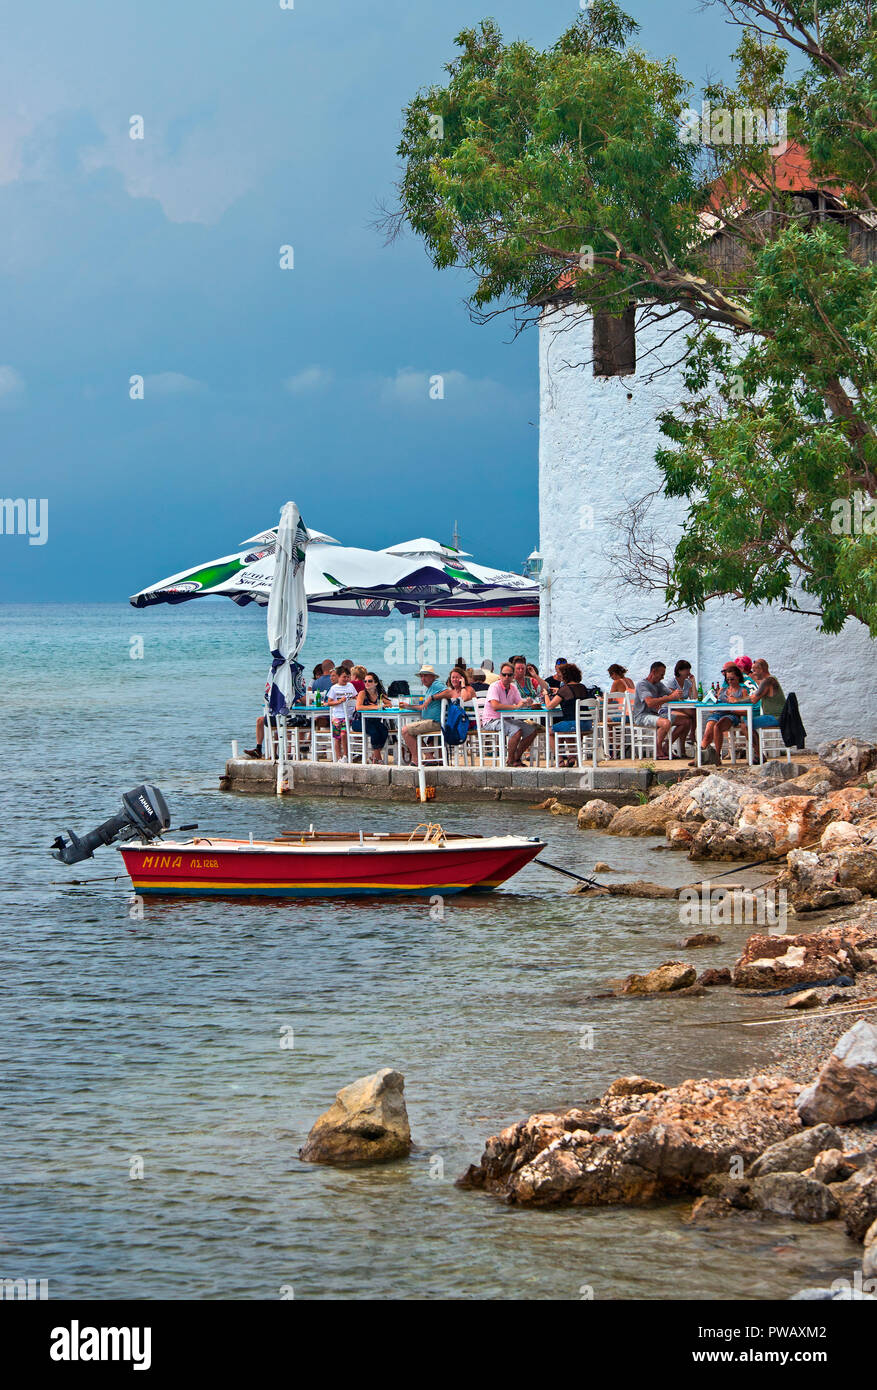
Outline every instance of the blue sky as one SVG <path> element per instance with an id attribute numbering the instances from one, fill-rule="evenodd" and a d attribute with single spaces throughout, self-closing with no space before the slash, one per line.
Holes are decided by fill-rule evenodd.
<path id="1" fill-rule="evenodd" d="M 77 5 L 44 0 L 7 9 L 0 61 L 0 494 L 49 499 L 47 544 L 0 535 L 0 600 L 120 599 L 156 578 L 235 549 L 238 541 L 275 522 L 282 501 L 296 499 L 307 522 L 347 543 L 378 547 L 421 533 L 447 540 L 458 517 L 464 546 L 482 561 L 517 569 L 537 540 L 537 359 L 532 332 L 513 342 L 507 322 L 475 327 L 462 306 L 468 285 L 457 272 L 436 273 L 411 236 L 387 249 L 372 224 L 379 203 L 392 197 L 402 107 L 417 89 L 439 79 L 458 30 L 492 13 L 506 34 L 548 45 L 578 13 L 571 0 L 450 0 L 436 5 L 410 0 L 296 0 L 292 11 L 273 0 L 87 1 Z M 700 0 L 629 0 L 627 8 L 643 25 L 639 41 L 655 54 L 673 53 L 693 83 L 726 72 L 735 37 L 715 10 L 700 14 Z M 445 375 L 445 400 L 429 400 L 428 377 Z M 129 400 L 129 377 L 145 377 L 145 399 Z M 295 269 L 278 267 L 282 245 L 294 246 Z M 144 140 L 129 139 L 131 117 L 143 117 Z"/>

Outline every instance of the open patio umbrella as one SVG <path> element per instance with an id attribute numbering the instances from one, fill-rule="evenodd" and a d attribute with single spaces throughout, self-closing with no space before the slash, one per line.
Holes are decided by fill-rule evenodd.
<path id="1" fill-rule="evenodd" d="M 310 612 L 386 617 L 394 607 L 401 612 L 417 613 L 425 602 L 430 613 L 501 615 L 538 612 L 538 587 L 531 579 L 508 572 L 484 568 L 467 559 L 465 566 L 460 562 L 464 554 L 426 538 L 379 550 L 342 546 L 322 533 L 310 531 L 305 564 L 305 588 Z M 239 551 L 152 583 L 129 600 L 137 608 L 165 604 L 177 604 L 205 596 L 226 596 L 239 605 L 266 604 L 270 595 L 277 541 L 277 528 L 270 528 L 242 542 Z"/>

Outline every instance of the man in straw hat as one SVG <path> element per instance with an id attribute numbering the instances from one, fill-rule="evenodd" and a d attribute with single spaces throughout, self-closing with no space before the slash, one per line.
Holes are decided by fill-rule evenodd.
<path id="1" fill-rule="evenodd" d="M 423 718 L 409 722 L 402 730 L 402 739 L 412 762 L 417 760 L 417 735 L 441 733 L 442 699 L 452 697 L 455 692 L 442 687 L 437 673 L 432 665 L 424 663 L 417 673 L 424 687 L 424 695 L 419 704 Z"/>

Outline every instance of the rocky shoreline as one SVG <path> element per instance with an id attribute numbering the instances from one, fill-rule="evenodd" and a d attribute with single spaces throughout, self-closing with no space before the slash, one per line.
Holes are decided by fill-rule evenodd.
<path id="1" fill-rule="evenodd" d="M 577 888 L 578 892 L 679 899 L 702 888 L 710 925 L 714 889 L 721 906 L 730 900 L 733 925 L 759 923 L 732 965 L 700 972 L 688 960 L 674 960 L 612 984 L 620 1007 L 639 1007 L 637 996 L 698 995 L 722 987 L 762 999 L 773 1016 L 755 1022 L 776 1026 L 769 1062 L 754 1075 L 690 1079 L 673 1086 L 639 1075 L 619 1077 L 597 1098 L 530 1115 L 487 1139 L 480 1159 L 457 1180 L 459 1186 L 526 1208 L 641 1206 L 683 1199 L 691 1202 L 685 1221 L 697 1225 L 782 1217 L 811 1224 L 838 1223 L 862 1249 L 862 1263 L 853 1280 L 835 1280 L 830 1288 L 805 1289 L 794 1298 L 877 1299 L 877 745 L 846 738 L 821 747 L 809 768 L 780 763 L 710 772 L 663 787 L 641 806 L 617 808 L 592 800 L 577 813 L 580 828 L 624 835 L 664 834 L 667 848 L 687 850 L 691 859 L 753 859 L 777 869 L 769 883 L 755 890 L 712 881 L 683 890 L 641 882 Z M 413 1149 L 400 1073 L 386 1068 L 337 1092 L 335 1104 L 316 1121 L 299 1156 L 307 1163 L 365 1164 L 404 1159 Z M 787 932 L 786 921 L 747 916 L 754 898 L 769 889 L 802 929 Z M 722 942 L 717 933 L 702 929 L 679 943 L 685 952 Z"/>
<path id="2" fill-rule="evenodd" d="M 810 930 L 753 933 L 732 968 L 701 973 L 682 959 L 617 983 L 617 996 L 699 992 L 723 985 L 765 998 L 775 1009 L 811 1010 L 781 1023 L 772 1063 L 753 1077 L 690 1079 L 674 1087 L 640 1076 L 618 1078 L 599 1098 L 524 1118 L 488 1139 L 480 1160 L 459 1179 L 459 1185 L 523 1207 L 640 1205 L 690 1196 L 690 1223 L 782 1216 L 810 1223 L 841 1221 L 851 1239 L 863 1244 L 862 1278 L 847 1288 L 803 1290 L 799 1298 L 877 1298 L 877 902 L 877 826 L 877 745 L 847 738 L 819 747 L 817 760 L 805 768 L 778 762 L 759 768 L 730 768 L 659 788 L 646 804 L 618 809 L 594 800 L 579 811 L 579 828 L 612 834 L 665 836 L 667 847 L 687 851 L 690 859 L 775 861 L 778 872 L 767 886 L 795 916 L 841 909 L 844 914 Z M 684 891 L 639 883 L 604 885 L 575 891 L 680 898 Z M 719 939 L 703 932 L 685 940 L 689 950 Z"/>

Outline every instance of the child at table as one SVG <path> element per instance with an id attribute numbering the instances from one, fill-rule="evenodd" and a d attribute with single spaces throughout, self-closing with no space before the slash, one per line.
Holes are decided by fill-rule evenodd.
<path id="1" fill-rule="evenodd" d="M 346 670 L 337 668 L 332 674 L 333 682 L 327 694 L 327 703 L 330 709 L 330 713 L 336 760 L 342 762 L 348 761 L 347 732 L 347 722 L 352 719 L 355 711 L 358 692 L 350 680 Z"/>

